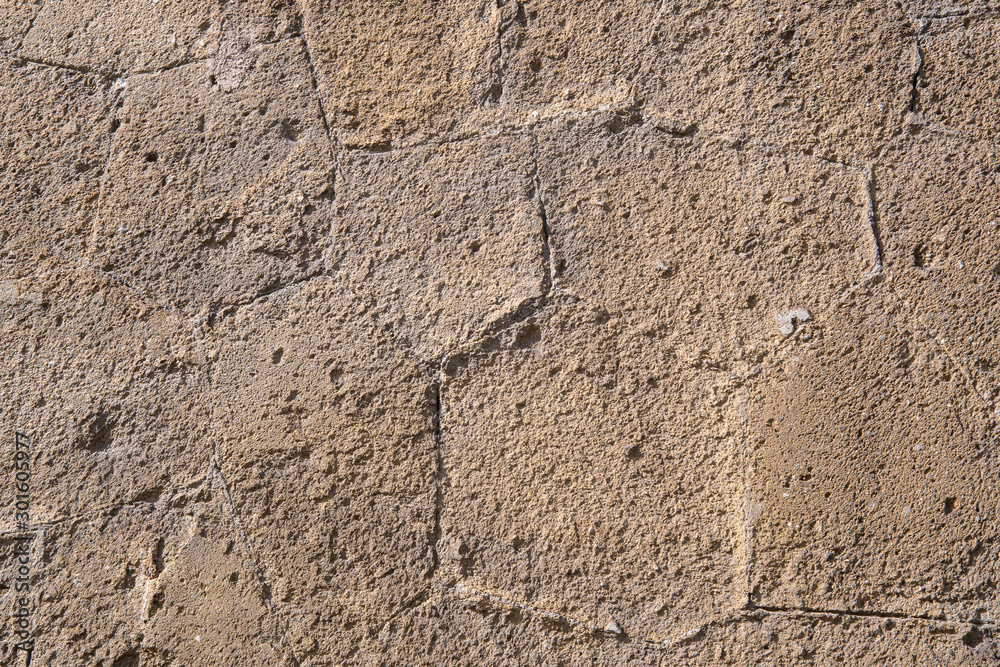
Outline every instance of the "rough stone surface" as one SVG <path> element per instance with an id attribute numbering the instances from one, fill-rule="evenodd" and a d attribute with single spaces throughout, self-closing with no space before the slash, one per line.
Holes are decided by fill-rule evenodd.
<path id="1" fill-rule="evenodd" d="M 352 155 L 341 160 L 334 234 L 338 241 L 330 256 L 331 270 L 344 277 L 354 292 L 373 301 L 382 327 L 389 327 L 403 344 L 429 359 L 440 359 L 448 350 L 503 321 L 524 303 L 541 296 L 549 269 L 543 250 L 544 231 L 535 190 L 531 136 L 521 134 L 475 139 L 431 149 L 420 148 L 369 155 Z"/>
<path id="2" fill-rule="evenodd" d="M 0 59 L 0 94 L 2 121 L 0 136 L 2 173 L 0 179 L 0 262 L 6 279 L 30 275 L 35 265 L 55 255 L 79 258 L 84 254 L 88 235 L 95 216 L 110 141 L 108 116 L 114 102 L 111 83 L 94 76 L 27 63 Z"/>
<path id="3" fill-rule="evenodd" d="M 288 667 L 546 665 L 599 666 L 1000 665 L 998 408 L 1000 293 L 997 6 L 992 0 L 714 1 L 431 0 L 379 2 L 311 0 L 0 0 L 0 465 L 0 665 L 114 667 L 280 665 Z"/>

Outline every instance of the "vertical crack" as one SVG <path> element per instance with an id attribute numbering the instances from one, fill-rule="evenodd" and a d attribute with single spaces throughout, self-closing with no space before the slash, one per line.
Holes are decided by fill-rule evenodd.
<path id="1" fill-rule="evenodd" d="M 497 23 L 496 36 L 496 55 L 494 56 L 491 71 L 492 82 L 487 92 L 485 101 L 487 105 L 494 104 L 499 104 L 503 94 L 503 36 L 506 26 L 503 17 L 504 0 L 497 0 L 495 5 L 497 14 L 496 23 Z"/>
<path id="2" fill-rule="evenodd" d="M 911 74 L 910 81 L 911 88 L 910 92 L 909 109 L 909 113 L 916 113 L 919 103 L 919 80 L 923 71 L 923 55 L 920 43 L 920 35 L 924 33 L 929 24 L 927 20 L 920 20 L 918 29 L 914 39 L 915 51 L 914 68 Z"/>
<path id="3" fill-rule="evenodd" d="M 309 71 L 313 90 L 315 93 L 323 124 L 332 152 L 331 156 L 336 164 L 335 142 L 331 132 L 330 125 L 321 94 L 318 87 L 318 79 L 316 75 L 314 64 L 307 36 L 305 16 L 300 1 L 298 11 L 300 26 L 300 33 L 307 64 Z"/>
<path id="4" fill-rule="evenodd" d="M 882 273 L 884 252 L 879 227 L 877 201 L 875 194 L 875 173 L 873 164 L 869 164 L 863 175 L 867 200 L 866 211 L 866 218 L 872 237 L 874 249 L 874 265 L 869 271 L 866 277 L 871 277 Z"/>
<path id="5" fill-rule="evenodd" d="M 437 547 L 441 537 L 441 518 L 443 503 L 443 490 L 442 486 L 443 470 L 443 461 L 441 445 L 441 407 L 442 401 L 441 397 L 442 385 L 440 370 L 438 377 L 431 385 L 429 391 L 430 406 L 432 410 L 431 423 L 433 433 L 434 455 L 434 472 L 435 492 L 432 534 L 430 536 L 430 547 L 432 562 L 429 578 L 434 577 L 440 564 L 440 558 Z"/>
<path id="6" fill-rule="evenodd" d="M 532 175 L 537 204 L 537 208 L 541 223 L 542 257 L 544 278 L 542 287 L 543 294 L 549 295 L 557 277 L 557 273 L 552 257 L 550 241 L 550 230 L 545 207 L 538 160 L 538 143 L 533 124 L 530 128 L 532 144 Z"/>

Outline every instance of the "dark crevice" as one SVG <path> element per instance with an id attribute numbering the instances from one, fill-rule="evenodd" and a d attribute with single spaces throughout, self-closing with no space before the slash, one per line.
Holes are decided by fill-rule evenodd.
<path id="1" fill-rule="evenodd" d="M 103 73 L 89 68 L 85 66 L 78 66 L 31 58 L 27 58 L 19 55 L 17 58 L 19 61 L 56 69 L 60 69 L 83 74 L 94 74 L 106 79 L 114 78 Z"/>
<path id="2" fill-rule="evenodd" d="M 493 80 L 486 94 L 485 103 L 494 105 L 499 104 L 503 94 L 503 36 L 505 31 L 510 25 L 510 21 L 504 22 L 503 15 L 504 0 L 496 0 L 497 22 L 496 45 L 496 54 L 491 65 L 491 75 Z"/>
<path id="3" fill-rule="evenodd" d="M 331 150 L 331 155 L 336 165 L 336 152 L 334 149 L 335 143 L 331 128 L 319 88 L 311 51 L 306 35 L 305 24 L 305 19 L 300 2 L 298 12 L 301 29 L 301 38 L 303 49 L 310 75 L 313 90 L 315 94 L 323 125 Z"/>
<path id="4" fill-rule="evenodd" d="M 908 620 L 924 622 L 946 622 L 950 619 L 928 615 L 912 615 L 900 612 L 831 609 L 803 607 L 769 606 L 756 604 L 749 598 L 743 610 L 749 612 L 760 611 L 772 613 L 797 613 L 833 616 L 842 616 L 858 618 L 870 618 Z M 982 626 L 988 624 L 978 618 L 964 621 L 950 621 L 973 626 Z"/>
<path id="5" fill-rule="evenodd" d="M 533 126 L 530 130 L 532 145 L 532 172 L 533 184 L 537 201 L 537 209 L 541 224 L 543 275 L 542 291 L 544 296 L 549 294 L 557 277 L 551 254 L 550 237 L 550 230 L 545 206 L 538 159 L 538 143 Z"/>
<path id="6" fill-rule="evenodd" d="M 432 532 L 429 537 L 432 562 L 428 577 L 433 578 L 440 564 L 440 559 L 437 546 L 441 537 L 441 517 L 443 502 L 443 490 L 442 486 L 443 470 L 443 460 L 441 446 L 441 380 L 436 380 L 430 385 L 429 394 L 434 450 L 434 465 L 435 495 Z"/>
<path id="7" fill-rule="evenodd" d="M 867 198 L 867 206 L 866 215 L 868 224 L 873 238 L 874 250 L 875 254 L 874 261 L 874 266 L 871 271 L 872 274 L 877 274 L 882 272 L 884 257 L 884 252 L 879 225 L 878 209 L 876 196 L 875 173 L 874 165 L 869 165 L 865 175 L 865 183 Z"/>
<path id="8" fill-rule="evenodd" d="M 204 322 L 211 328 L 215 326 L 217 322 L 235 313 L 242 308 L 262 300 L 266 300 L 271 296 L 283 290 L 299 286 L 326 275 L 325 268 L 310 273 L 299 279 L 288 283 L 277 282 L 264 288 L 249 298 L 208 313 L 204 318 Z"/>
<path id="9" fill-rule="evenodd" d="M 909 112 L 915 113 L 919 105 L 919 81 L 923 71 L 923 54 L 920 43 L 920 36 L 926 29 L 929 24 L 926 20 L 921 20 L 916 34 L 914 38 L 915 42 L 915 66 L 910 78 L 911 91 L 910 89 Z"/>

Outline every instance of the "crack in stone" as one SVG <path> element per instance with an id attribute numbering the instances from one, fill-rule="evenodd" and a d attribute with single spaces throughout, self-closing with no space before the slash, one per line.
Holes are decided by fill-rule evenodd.
<path id="1" fill-rule="evenodd" d="M 66 70 L 77 73 L 86 74 L 92 74 L 107 80 L 112 80 L 115 78 L 97 70 L 93 70 L 85 66 L 79 66 L 48 61 L 40 59 L 24 57 L 19 55 L 15 58 L 20 61 L 54 69 Z"/>
<path id="2" fill-rule="evenodd" d="M 331 128 L 319 89 L 318 84 L 318 79 L 316 75 L 310 46 L 307 37 L 307 32 L 305 28 L 306 21 L 301 2 L 297 2 L 299 20 L 300 22 L 300 35 L 312 83 L 312 87 L 315 94 L 326 134 L 331 147 L 331 156 L 333 159 L 335 167 L 338 163 L 337 158 L 337 153 L 335 149 L 336 143 L 330 128 Z"/>
<path id="3" fill-rule="evenodd" d="M 883 246 L 879 230 L 877 201 L 875 194 L 874 165 L 869 164 L 863 175 L 866 195 L 866 218 L 872 237 L 874 252 L 874 266 L 866 273 L 866 278 L 881 274 L 883 269 Z"/>
<path id="4" fill-rule="evenodd" d="M 233 315 L 240 309 L 262 301 L 266 301 L 284 291 L 295 289 L 320 278 L 329 277 L 325 269 L 320 269 L 292 282 L 272 286 L 259 291 L 249 298 L 235 303 L 224 306 L 218 310 L 212 311 L 205 315 L 192 319 L 196 325 L 204 323 L 213 328 L 217 323 Z"/>
<path id="5" fill-rule="evenodd" d="M 794 614 L 841 617 L 889 619 L 905 620 L 926 623 L 952 623 L 961 625 L 986 626 L 991 625 L 978 619 L 972 619 L 963 621 L 925 615 L 913 615 L 900 612 L 892 612 L 876 610 L 867 611 L 863 610 L 825 609 L 819 608 L 758 605 L 749 600 L 742 612 L 753 612 L 762 611 L 767 613 Z"/>
<path id="6" fill-rule="evenodd" d="M 920 43 L 920 36 L 930 24 L 924 20 L 920 20 L 917 32 L 914 38 L 914 46 L 915 50 L 914 59 L 914 67 L 910 79 L 910 98 L 908 107 L 910 113 L 916 113 L 919 103 L 919 81 L 923 68 L 923 54 Z"/>
<path id="7" fill-rule="evenodd" d="M 532 145 L 532 158 L 533 162 L 531 174 L 533 180 L 538 212 L 541 222 L 542 258 L 545 275 L 542 287 L 543 295 L 548 296 L 557 277 L 556 271 L 552 256 L 550 242 L 550 230 L 544 202 L 543 190 L 540 178 L 540 172 L 538 162 L 538 142 L 533 125 L 529 129 Z"/>
<path id="8" fill-rule="evenodd" d="M 497 49 L 496 54 L 491 65 L 491 74 L 493 82 L 486 94 L 484 102 L 487 106 L 491 104 L 498 105 L 503 94 L 503 35 L 506 29 L 511 25 L 512 21 L 509 21 L 505 24 L 503 20 L 503 0 L 496 0 L 495 7 L 497 15 L 496 45 Z"/>
<path id="9" fill-rule="evenodd" d="M 430 406 L 432 410 L 432 424 L 434 447 L 435 469 L 434 473 L 435 491 L 433 523 L 432 533 L 429 537 L 432 563 L 428 578 L 433 579 L 438 571 L 440 564 L 440 557 L 437 546 L 441 537 L 441 516 L 443 508 L 443 493 L 442 482 L 444 472 L 443 468 L 441 422 L 442 399 L 441 395 L 442 387 L 441 376 L 439 370 L 437 379 L 431 384 L 429 391 Z"/>
<path id="10" fill-rule="evenodd" d="M 209 483 L 217 476 L 221 484 L 221 489 L 226 507 L 238 536 L 242 543 L 255 576 L 261 589 L 261 598 L 274 618 L 281 633 L 281 642 L 295 667 L 300 667 L 300 663 L 292 648 L 288 635 L 288 628 L 272 599 L 271 590 L 263 569 L 254 553 L 251 541 L 241 521 L 233 500 L 229 485 L 219 463 L 217 440 L 217 428 L 215 423 L 213 403 L 214 391 L 211 374 L 211 362 L 207 362 L 204 372 L 204 382 L 202 389 L 207 404 L 212 453 L 209 470 L 211 476 Z"/>

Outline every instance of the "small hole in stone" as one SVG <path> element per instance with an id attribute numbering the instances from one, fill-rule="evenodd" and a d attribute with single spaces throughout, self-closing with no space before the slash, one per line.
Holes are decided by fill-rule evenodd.
<path id="1" fill-rule="evenodd" d="M 148 151 L 144 156 L 144 161 L 148 163 L 156 162 L 158 159 L 158 155 L 156 151 Z"/>

